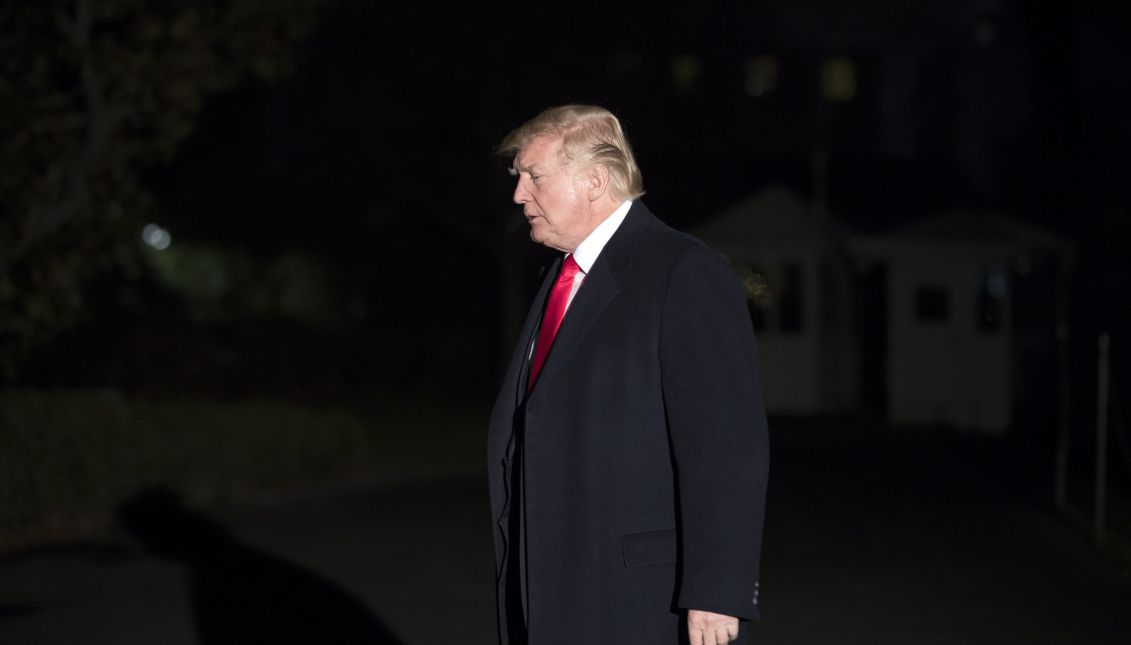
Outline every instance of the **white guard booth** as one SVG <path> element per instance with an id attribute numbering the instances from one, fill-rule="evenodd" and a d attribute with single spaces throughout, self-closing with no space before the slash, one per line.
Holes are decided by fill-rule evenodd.
<path id="1" fill-rule="evenodd" d="M 1064 239 L 999 213 L 956 210 L 939 213 L 881 235 L 852 237 L 850 246 L 857 263 L 886 263 L 886 395 L 888 420 L 894 424 L 950 426 L 967 432 L 1002 433 L 1009 428 L 1024 356 L 1028 331 L 1035 328 L 1035 322 L 1026 318 L 1033 311 L 1049 311 L 1055 295 L 1051 279 L 1038 289 L 1028 288 L 1028 299 L 1045 298 L 1045 302 L 1021 302 L 1017 292 L 1038 266 L 1061 262 L 1070 247 Z"/>
<path id="2" fill-rule="evenodd" d="M 768 412 L 779 414 L 800 415 L 834 414 L 854 410 L 858 402 L 858 372 L 850 311 L 852 279 L 850 266 L 844 254 L 845 228 L 785 187 L 775 185 L 765 188 L 718 214 L 690 232 L 727 256 L 744 283 L 759 348 L 759 360 L 764 376 L 761 387 Z"/>

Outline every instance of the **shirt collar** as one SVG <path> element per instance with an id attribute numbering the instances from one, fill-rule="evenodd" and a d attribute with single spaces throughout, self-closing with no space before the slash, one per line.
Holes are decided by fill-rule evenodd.
<path id="1" fill-rule="evenodd" d="M 624 220 L 632 204 L 632 200 L 626 200 L 608 217 L 591 232 L 577 247 L 573 253 L 574 258 L 583 273 L 588 274 L 600 253 Z"/>

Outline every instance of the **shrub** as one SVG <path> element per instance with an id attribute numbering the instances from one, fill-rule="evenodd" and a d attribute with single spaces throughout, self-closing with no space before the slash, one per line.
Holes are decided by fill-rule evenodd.
<path id="1" fill-rule="evenodd" d="M 0 389 L 0 550 L 45 535 L 65 534 L 106 523 L 115 505 L 144 489 L 161 483 L 177 489 L 197 504 L 234 501 L 277 490 L 328 482 L 354 476 L 373 463 L 378 446 L 373 435 L 354 415 L 338 410 L 324 410 L 267 400 L 226 403 L 196 400 L 128 400 L 114 390 L 53 391 Z"/>

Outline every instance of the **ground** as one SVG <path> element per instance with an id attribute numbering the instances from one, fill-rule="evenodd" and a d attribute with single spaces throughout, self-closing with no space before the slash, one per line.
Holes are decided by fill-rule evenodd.
<path id="1" fill-rule="evenodd" d="M 761 587 L 763 621 L 752 628 L 751 643 L 774 645 L 1124 644 L 1131 636 L 1131 564 L 1117 549 L 1095 549 L 1086 535 L 1054 516 L 1026 486 L 1018 486 L 1014 453 L 1004 442 L 940 432 L 872 431 L 829 424 L 772 424 L 773 450 Z M 427 468 L 421 476 L 302 494 L 239 509 L 176 511 L 199 521 L 175 536 L 181 541 L 158 558 L 122 529 L 68 545 L 49 545 L 0 557 L 0 642 L 7 644 L 237 643 L 236 634 L 261 634 L 271 642 L 303 642 L 302 634 L 346 622 L 372 631 L 366 642 L 379 643 L 386 628 L 404 645 L 495 643 L 493 569 L 484 474 L 476 469 L 481 440 L 472 434 L 461 447 L 478 453 L 446 461 L 450 469 Z"/>

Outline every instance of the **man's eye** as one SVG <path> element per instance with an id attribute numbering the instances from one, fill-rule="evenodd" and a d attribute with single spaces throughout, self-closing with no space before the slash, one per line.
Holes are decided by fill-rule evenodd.
<path id="1" fill-rule="evenodd" d="M 543 177 L 540 175 L 531 175 L 531 180 L 535 183 L 536 183 Z"/>

